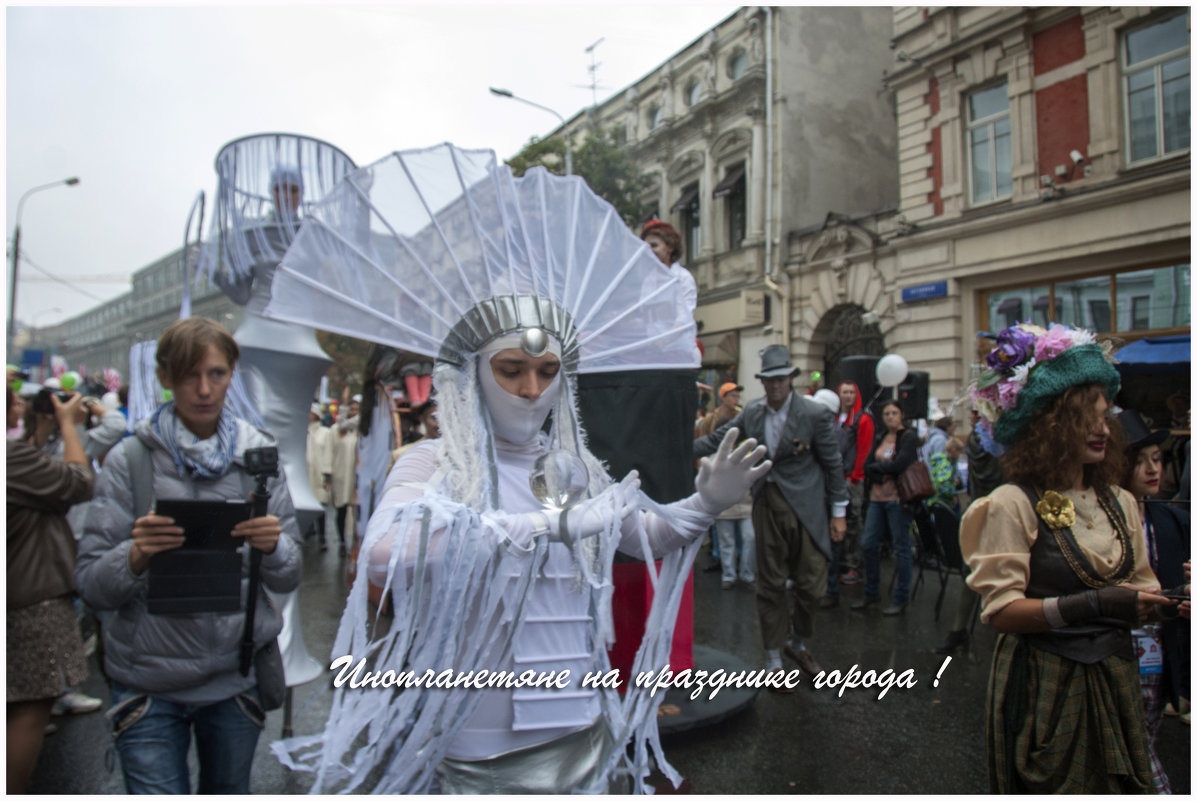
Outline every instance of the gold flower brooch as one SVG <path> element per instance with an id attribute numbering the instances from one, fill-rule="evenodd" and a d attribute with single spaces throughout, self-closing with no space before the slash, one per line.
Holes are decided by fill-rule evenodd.
<path id="1" fill-rule="evenodd" d="M 1036 505 L 1035 510 L 1048 526 L 1054 531 L 1072 527 L 1076 520 L 1075 508 L 1071 499 L 1059 493 L 1050 490 L 1045 492 L 1043 496 Z"/>

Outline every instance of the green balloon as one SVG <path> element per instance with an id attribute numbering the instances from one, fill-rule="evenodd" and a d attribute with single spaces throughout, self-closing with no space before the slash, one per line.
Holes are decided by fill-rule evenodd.
<path id="1" fill-rule="evenodd" d="M 821 381 L 823 377 L 821 371 L 812 371 L 811 376 L 811 381 Z"/>
<path id="2" fill-rule="evenodd" d="M 15 380 L 11 383 L 11 387 L 14 393 L 15 394 L 19 393 L 23 385 L 23 381 L 20 379 L 13 379 Z"/>
<path id="3" fill-rule="evenodd" d="M 65 391 L 72 391 L 81 379 L 78 373 L 74 371 L 68 371 L 61 376 L 60 381 L 61 388 Z"/>
<path id="4" fill-rule="evenodd" d="M 164 389 L 163 394 L 164 402 L 169 402 L 173 397 L 173 392 L 168 389 Z"/>

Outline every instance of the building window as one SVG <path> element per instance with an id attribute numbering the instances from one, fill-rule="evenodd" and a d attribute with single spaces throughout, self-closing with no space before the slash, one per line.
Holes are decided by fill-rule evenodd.
<path id="1" fill-rule="evenodd" d="M 1130 330 L 1144 330 L 1150 327 L 1150 296 L 1138 296 L 1131 298 L 1131 309 Z"/>
<path id="2" fill-rule="evenodd" d="M 684 248 L 683 259 L 690 262 L 696 257 L 700 249 L 700 202 L 699 183 L 695 182 L 683 188 L 678 202 L 670 210 L 679 214 Z"/>
<path id="3" fill-rule="evenodd" d="M 685 88 L 684 96 L 687 107 L 691 107 L 698 103 L 702 96 L 702 83 L 696 78 L 691 78 Z"/>
<path id="4" fill-rule="evenodd" d="M 725 198 L 725 209 L 728 226 L 728 249 L 739 248 L 746 235 L 746 209 L 745 164 L 741 162 L 728 169 L 723 179 L 713 190 L 713 198 Z"/>
<path id="5" fill-rule="evenodd" d="M 995 332 L 1014 323 L 1029 321 L 1044 327 L 1055 322 L 1081 327 L 1101 333 L 1139 333 L 1182 329 L 1190 325 L 1190 264 L 1184 264 L 1112 273 L 1057 282 L 1049 285 L 988 291 L 982 304 L 989 317 L 984 323 L 988 330 Z"/>
<path id="6" fill-rule="evenodd" d="M 968 115 L 967 128 L 971 204 L 979 204 L 1010 196 L 1012 191 L 1011 170 L 1012 159 L 1010 117 L 1006 83 L 969 94 L 967 105 Z"/>
<path id="7" fill-rule="evenodd" d="M 1181 327 L 1190 324 L 1190 265 L 1184 264 L 1118 274 L 1116 281 L 1116 312 L 1119 330 L 1132 331 Z"/>
<path id="8" fill-rule="evenodd" d="M 661 123 L 661 106 L 654 104 L 647 109 L 646 118 L 647 126 L 650 131 L 656 129 Z"/>
<path id="9" fill-rule="evenodd" d="M 1107 333 L 1111 331 L 1110 320 L 1110 302 L 1111 280 L 1109 275 L 1091 277 L 1055 283 L 1055 296 L 1062 301 L 1062 315 L 1057 321 L 1071 326 L 1085 328 L 1098 333 Z"/>
<path id="10" fill-rule="evenodd" d="M 727 61 L 727 75 L 733 81 L 741 78 L 746 70 L 748 60 L 746 51 L 742 48 L 737 48 Z"/>
<path id="11" fill-rule="evenodd" d="M 1102 333 L 1109 332 L 1111 328 L 1110 309 L 1110 303 L 1108 299 L 1093 299 L 1088 301 L 1090 325 L 1085 326 L 1096 332 Z"/>
<path id="12" fill-rule="evenodd" d="M 1190 148 L 1190 88 L 1188 16 L 1183 13 L 1127 32 L 1123 51 L 1124 87 L 1127 123 L 1127 138 L 1130 164 Z"/>

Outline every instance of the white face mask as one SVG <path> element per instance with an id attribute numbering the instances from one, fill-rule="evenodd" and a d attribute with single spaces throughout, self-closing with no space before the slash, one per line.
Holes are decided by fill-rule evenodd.
<path id="1" fill-rule="evenodd" d="M 490 361 L 499 351 L 480 354 L 478 362 L 479 382 L 483 398 L 491 417 L 495 436 L 513 444 L 524 444 L 534 440 L 560 396 L 562 371 L 558 372 L 551 383 L 539 397 L 533 400 L 519 397 L 508 392 L 499 385 L 494 377 Z"/>

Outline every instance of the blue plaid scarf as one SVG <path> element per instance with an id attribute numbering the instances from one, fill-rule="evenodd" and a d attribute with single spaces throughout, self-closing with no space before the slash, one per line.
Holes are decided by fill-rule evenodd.
<path id="1" fill-rule="evenodd" d="M 180 477 L 214 479 L 223 476 L 232 465 L 237 442 L 237 429 L 236 418 L 227 407 L 222 409 L 216 435 L 205 439 L 200 439 L 183 425 L 175 414 L 173 400 L 156 408 L 150 419 L 151 429 L 164 445 L 171 456 Z"/>

